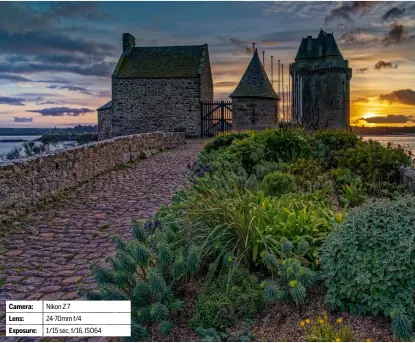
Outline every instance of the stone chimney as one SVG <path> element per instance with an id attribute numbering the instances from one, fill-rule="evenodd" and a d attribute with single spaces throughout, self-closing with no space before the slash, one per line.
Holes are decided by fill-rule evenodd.
<path id="1" fill-rule="evenodd" d="M 135 46 L 135 37 L 128 33 L 124 33 L 123 36 L 123 52 L 125 53 L 129 53 Z"/>

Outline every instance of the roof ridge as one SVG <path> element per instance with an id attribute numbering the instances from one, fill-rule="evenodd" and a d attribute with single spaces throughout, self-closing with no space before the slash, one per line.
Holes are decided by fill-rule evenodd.
<path id="1" fill-rule="evenodd" d="M 257 49 L 255 49 L 253 56 L 238 85 L 235 89 L 230 96 L 231 98 L 236 97 L 245 97 L 268 98 L 279 99 L 279 97 L 276 93 L 271 84 L 260 60 L 258 54 Z"/>

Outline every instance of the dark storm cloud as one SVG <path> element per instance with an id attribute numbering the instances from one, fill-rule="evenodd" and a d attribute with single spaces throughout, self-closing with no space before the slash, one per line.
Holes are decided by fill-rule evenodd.
<path id="1" fill-rule="evenodd" d="M 47 88 L 52 89 L 64 89 L 72 91 L 79 92 L 83 94 L 92 95 L 93 93 L 87 89 L 86 88 L 73 85 L 49 85 L 51 86 L 47 86 Z"/>
<path id="2" fill-rule="evenodd" d="M 404 8 L 393 7 L 387 11 L 382 17 L 383 22 L 384 21 L 387 21 L 391 19 L 395 19 L 399 17 L 404 13 L 405 13 L 406 9 Z"/>
<path id="3" fill-rule="evenodd" d="M 389 124 L 401 124 L 411 122 L 415 122 L 415 118 L 413 116 L 399 115 L 393 114 L 389 114 L 386 116 L 377 116 L 366 118 L 359 118 L 359 120 L 362 120 L 367 122 L 368 123 Z"/>
<path id="4" fill-rule="evenodd" d="M 17 106 L 25 106 L 25 103 L 24 105 L 23 101 L 27 101 L 23 98 L 17 97 L 6 97 L 0 96 L 0 104 L 4 105 Z"/>
<path id="5" fill-rule="evenodd" d="M 33 81 L 29 79 L 19 75 L 7 74 L 0 74 L 0 80 L 3 80 L 15 82 L 33 82 Z"/>
<path id="6" fill-rule="evenodd" d="M 384 101 L 388 101 L 389 103 L 390 104 L 395 103 L 399 103 L 409 105 L 415 105 L 415 91 L 414 91 L 410 89 L 404 89 L 395 91 L 392 92 L 387 94 L 383 94 L 379 95 L 379 100 Z"/>
<path id="7" fill-rule="evenodd" d="M 354 1 L 352 2 L 343 2 L 338 6 L 334 8 L 329 12 L 325 18 L 325 22 L 327 23 L 333 20 L 340 19 L 348 21 L 353 21 L 352 16 L 357 15 L 363 15 L 368 12 L 372 9 L 377 6 L 378 1 Z"/>
<path id="8" fill-rule="evenodd" d="M 217 37 L 219 44 L 214 44 L 210 46 L 213 46 L 230 47 L 236 55 L 237 54 L 252 54 L 252 48 L 249 43 L 238 38 L 229 38 Z"/>
<path id="9" fill-rule="evenodd" d="M 38 113 L 42 115 L 43 116 L 74 116 L 74 117 L 83 115 L 89 113 L 95 112 L 94 110 L 86 108 L 79 108 L 57 107 L 53 107 L 51 108 L 47 108 L 39 110 L 27 110 L 26 112 Z"/>
<path id="10" fill-rule="evenodd" d="M 1 16 L 0 27 L 11 33 L 20 32 L 35 31 L 52 27 L 63 20 L 83 18 L 90 20 L 108 19 L 106 15 L 99 11 L 99 2 L 49 2 L 42 12 L 35 4 L 19 2 L 0 2 L 0 13 L 7 13 L 7 15 Z"/>
<path id="11" fill-rule="evenodd" d="M 214 87 L 218 87 L 218 88 L 222 87 L 226 87 L 235 86 L 239 83 L 235 82 L 229 82 L 226 81 L 222 82 L 218 82 L 214 83 Z"/>
<path id="12" fill-rule="evenodd" d="M 21 123 L 29 122 L 33 122 L 33 117 L 14 117 L 14 122 Z"/>
<path id="13" fill-rule="evenodd" d="M 360 73 L 365 73 L 363 72 L 368 71 L 368 68 L 364 67 L 366 68 L 357 68 L 357 72 Z"/>
<path id="14" fill-rule="evenodd" d="M 113 63 L 104 62 L 100 62 L 89 66 L 69 65 L 61 64 L 63 65 L 56 64 L 34 63 L 20 63 L 11 65 L 7 63 L 0 63 L 0 73 L 4 72 L 15 73 L 22 73 L 31 74 L 39 72 L 61 72 L 78 74 L 88 76 L 94 76 L 105 77 L 110 75 L 114 67 Z"/>
<path id="15" fill-rule="evenodd" d="M 378 70 L 391 68 L 396 69 L 397 69 L 398 65 L 393 66 L 391 62 L 380 61 L 375 64 L 374 69 Z"/>
<path id="16" fill-rule="evenodd" d="M 3 53 L 31 55 L 37 55 L 40 50 L 44 54 L 59 54 L 63 52 L 65 53 L 74 54 L 78 53 L 100 59 L 106 56 L 113 56 L 116 52 L 116 48 L 110 44 L 78 38 L 73 38 L 64 33 L 60 32 L 56 29 L 52 31 L 47 30 L 41 31 L 20 32 L 11 34 L 4 30 L 0 29 L 0 51 Z"/>
<path id="17" fill-rule="evenodd" d="M 369 101 L 369 99 L 364 97 L 359 97 L 361 98 L 358 98 L 352 101 L 354 103 L 368 103 Z"/>
<path id="18" fill-rule="evenodd" d="M 0 6 L 0 53 L 2 57 L 0 64 L 0 72 L 20 74 L 24 73 L 51 72 L 65 72 L 91 76 L 108 76 L 113 66 L 108 64 L 107 58 L 114 59 L 114 64 L 118 51 L 115 46 L 94 40 L 87 40 L 84 36 L 78 37 L 71 35 L 63 28 L 57 25 L 60 20 L 86 18 L 90 20 L 101 19 L 105 18 L 98 10 L 99 3 L 85 2 L 51 2 L 45 10 L 41 11 L 30 3 L 3 3 Z M 31 82 L 27 80 L 8 77 L 10 82 Z"/>
<path id="19" fill-rule="evenodd" d="M 50 8 L 46 11 L 44 15 L 50 17 L 51 20 L 56 19 L 63 19 L 78 18 L 82 16 L 90 20 L 97 20 L 108 19 L 108 15 L 105 14 L 99 11 L 98 7 L 99 3 L 97 2 L 78 1 L 70 2 L 61 2 L 55 1 L 50 3 Z"/>
<path id="20" fill-rule="evenodd" d="M 24 82 L 33 83 L 31 82 L 38 83 L 69 83 L 69 81 L 64 79 L 60 79 L 42 80 L 35 80 L 24 77 L 20 75 L 15 74 L 11 74 L 3 73 L 1 74 L 0 75 L 0 80 L 4 80 L 14 82 Z"/>
<path id="21" fill-rule="evenodd" d="M 379 40 L 376 36 L 370 33 L 364 32 L 359 28 L 358 28 L 351 31 L 345 33 L 341 35 L 340 39 L 340 43 L 345 43 L 350 44 L 361 43 L 365 44 L 375 42 Z"/>
<path id="22" fill-rule="evenodd" d="M 388 32 L 384 36 L 381 42 L 385 45 L 383 46 L 388 46 L 392 44 L 399 44 L 415 40 L 415 35 L 408 36 L 408 30 L 404 25 L 397 23 L 392 23 Z"/>

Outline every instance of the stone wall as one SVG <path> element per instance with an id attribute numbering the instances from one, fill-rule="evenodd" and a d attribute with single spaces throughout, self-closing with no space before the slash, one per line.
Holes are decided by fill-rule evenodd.
<path id="1" fill-rule="evenodd" d="M 40 156 L 35 156 L 24 159 L 14 160 L 0 165 L 0 222 L 14 216 L 22 213 L 63 190 L 71 188 L 98 175 L 109 171 L 125 163 L 136 161 L 143 157 L 147 157 L 161 149 L 169 149 L 185 143 L 184 133 L 174 132 L 152 132 L 114 138 Z"/>
<path id="2" fill-rule="evenodd" d="M 108 107 L 108 108 L 98 110 L 98 140 L 102 140 L 107 139 L 112 137 L 112 107 Z"/>
<path id="3" fill-rule="evenodd" d="M 296 62 L 291 64 L 290 69 L 290 74 L 293 80 L 292 85 L 293 115 L 294 121 L 298 122 L 308 129 L 333 128 L 348 129 L 350 126 L 350 81 L 352 73 L 347 60 L 328 59 L 318 59 L 314 61 Z"/>
<path id="4" fill-rule="evenodd" d="M 112 131 L 114 136 L 126 135 L 135 133 L 150 132 L 161 130 L 166 131 L 185 131 L 187 136 L 200 136 L 200 77 L 195 78 L 177 78 L 143 79 L 113 78 L 112 90 L 113 98 L 113 112 Z"/>
<path id="5" fill-rule="evenodd" d="M 278 123 L 277 121 L 278 113 L 277 100 L 273 99 L 242 98 L 241 98 L 232 98 L 232 129 L 237 130 L 253 129 L 258 130 L 277 127 Z"/>

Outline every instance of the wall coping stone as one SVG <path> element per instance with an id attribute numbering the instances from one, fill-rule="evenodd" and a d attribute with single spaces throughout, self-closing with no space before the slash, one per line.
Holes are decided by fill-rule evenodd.
<path id="1" fill-rule="evenodd" d="M 5 221 L 26 212 L 40 203 L 53 197 L 61 191 L 73 188 L 84 182 L 88 181 L 101 174 L 111 171 L 123 164 L 149 157 L 160 150 L 173 148 L 185 143 L 185 132 L 170 132 L 156 131 L 154 132 L 142 133 L 116 137 L 67 149 L 63 149 L 39 155 L 8 161 L 0 165 L 0 222 Z"/>

